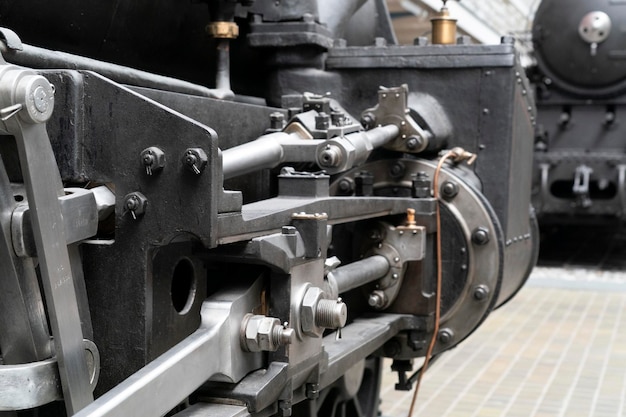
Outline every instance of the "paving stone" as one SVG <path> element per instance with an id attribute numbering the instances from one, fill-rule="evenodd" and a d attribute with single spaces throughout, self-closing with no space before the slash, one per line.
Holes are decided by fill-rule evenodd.
<path id="1" fill-rule="evenodd" d="M 443 417 L 577 417 L 626 416 L 626 273 L 542 267 L 536 269 L 528 283 L 512 301 L 492 314 L 480 328 L 458 347 L 445 354 L 425 375 L 416 405 L 414 416 Z M 390 372 L 385 372 L 381 394 L 383 399 L 381 410 L 384 417 L 407 417 L 412 392 L 397 396 L 392 389 L 398 377 Z"/>

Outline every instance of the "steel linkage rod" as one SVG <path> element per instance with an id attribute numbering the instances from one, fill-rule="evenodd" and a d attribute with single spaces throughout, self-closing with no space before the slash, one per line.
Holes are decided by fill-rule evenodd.
<path id="1" fill-rule="evenodd" d="M 0 52 L 6 61 L 14 64 L 31 68 L 48 68 L 83 70 L 94 71 L 119 83 L 131 85 L 219 99 L 228 99 L 233 98 L 233 93 L 228 89 L 212 89 L 193 83 L 115 64 L 68 53 L 50 50 L 26 44 L 13 42 L 10 47 L 7 41 L 1 41 L 2 37 L 0 35 Z M 0 34 L 4 34 L 8 29 L 0 28 Z"/>

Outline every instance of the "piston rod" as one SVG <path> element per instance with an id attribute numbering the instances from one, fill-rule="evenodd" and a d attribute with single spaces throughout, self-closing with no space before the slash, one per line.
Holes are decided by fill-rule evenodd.
<path id="1" fill-rule="evenodd" d="M 330 279 L 334 279 L 340 294 L 356 288 L 384 277 L 389 272 L 390 266 L 388 261 L 383 255 L 374 255 L 338 268 L 328 273 Z"/>
<path id="2" fill-rule="evenodd" d="M 351 133 L 341 137 L 336 137 L 329 140 L 311 139 L 304 140 L 294 133 L 277 132 L 262 136 L 255 140 L 223 151 L 222 156 L 224 180 L 266 168 L 273 168 L 284 162 L 309 162 L 316 163 L 331 174 L 349 169 L 362 163 L 367 159 L 372 150 L 382 146 L 398 136 L 399 128 L 395 125 L 391 124 L 364 131 Z M 330 152 L 334 153 L 334 157 L 331 162 L 325 160 L 325 155 Z"/>

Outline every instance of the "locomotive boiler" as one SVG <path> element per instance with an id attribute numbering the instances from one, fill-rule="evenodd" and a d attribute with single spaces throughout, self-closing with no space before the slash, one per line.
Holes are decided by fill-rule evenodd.
<path id="1" fill-rule="evenodd" d="M 620 2 L 575 0 L 567 3 L 567 7 L 557 1 L 543 0 L 536 13 L 532 33 L 536 64 L 529 69 L 529 77 L 535 86 L 538 115 L 532 201 L 541 222 L 549 223 L 566 222 L 599 222 L 624 218 L 626 207 L 626 168 L 624 152 L 624 136 L 626 129 L 620 122 L 625 108 L 626 76 L 626 36 L 621 26 L 626 18 L 626 10 Z"/>
<path id="2" fill-rule="evenodd" d="M 434 45 L 419 38 L 413 46 L 396 46 L 383 0 L 324 1 L 213 0 L 206 2 L 64 0 L 64 8 L 53 2 L 22 0 L 0 2 L 0 154 L 1 260 L 0 299 L 0 409 L 9 415 L 146 416 L 377 416 L 382 357 L 393 358 L 400 388 L 408 389 L 414 379 L 408 376 L 413 358 L 434 357 L 469 336 L 494 309 L 509 300 L 524 283 L 537 257 L 537 229 L 530 201 L 534 114 L 529 87 L 510 37 L 495 45 L 474 45 L 463 39 Z"/>

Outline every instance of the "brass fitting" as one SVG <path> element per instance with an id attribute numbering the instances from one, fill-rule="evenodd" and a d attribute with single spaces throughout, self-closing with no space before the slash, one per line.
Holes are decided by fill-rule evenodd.
<path id="1" fill-rule="evenodd" d="M 239 29 L 236 23 L 227 21 L 218 21 L 216 22 L 211 22 L 206 26 L 206 30 L 209 35 L 214 38 L 225 39 L 234 39 L 238 37 L 239 33 Z"/>
<path id="2" fill-rule="evenodd" d="M 467 151 L 460 147 L 455 147 L 450 150 L 452 154 L 452 159 L 455 163 L 459 163 L 467 160 L 467 165 L 472 165 L 478 155 Z"/>
<path id="3" fill-rule="evenodd" d="M 451 17 L 448 9 L 445 5 L 445 0 L 444 5 L 439 14 L 431 19 L 432 31 L 432 44 L 456 44 L 456 24 L 457 20 Z"/>
<path id="4" fill-rule="evenodd" d="M 415 209 L 412 208 L 408 208 L 406 212 L 407 216 L 406 217 L 406 221 L 404 226 L 407 228 L 414 228 L 416 227 L 415 214 Z"/>

